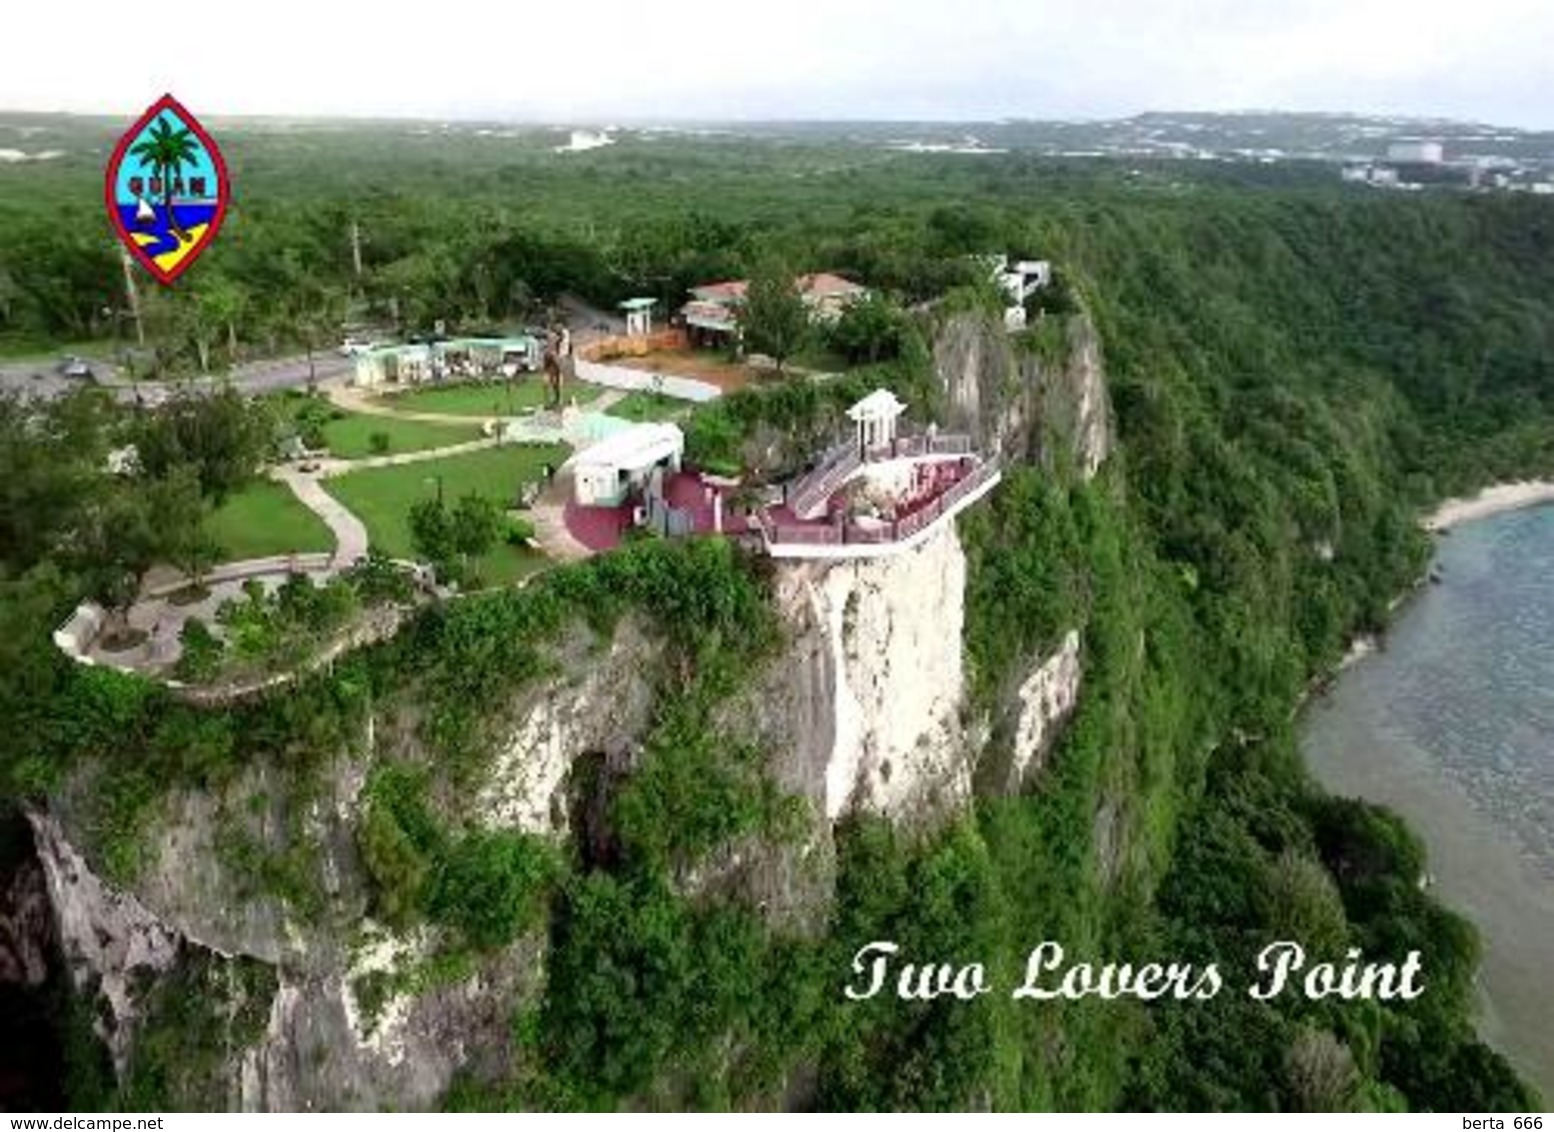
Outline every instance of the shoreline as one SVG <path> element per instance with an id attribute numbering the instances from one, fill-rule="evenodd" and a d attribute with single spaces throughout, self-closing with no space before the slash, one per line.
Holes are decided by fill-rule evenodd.
<path id="1" fill-rule="evenodd" d="M 1445 531 L 1463 523 L 1485 518 L 1511 511 L 1554 502 L 1554 480 L 1524 480 L 1493 484 L 1471 497 L 1458 497 L 1444 500 L 1420 520 L 1422 526 L 1426 531 L 1434 533 Z"/>
<path id="2" fill-rule="evenodd" d="M 1421 658 L 1453 653 L 1458 643 L 1452 632 L 1455 618 L 1473 614 L 1471 605 L 1451 586 L 1422 594 L 1416 585 L 1399 594 L 1392 607 L 1408 603 L 1403 616 L 1382 635 L 1357 633 L 1312 702 L 1325 701 L 1323 709 L 1304 711 L 1299 723 L 1300 760 L 1313 781 L 1328 795 L 1360 797 L 1395 810 L 1428 848 L 1429 885 L 1436 900 L 1473 923 L 1485 943 L 1474 978 L 1473 1025 L 1480 1038 L 1507 1055 L 1523 1079 L 1554 1096 L 1554 1041 L 1544 1023 L 1551 1001 L 1543 974 L 1546 958 L 1537 947 L 1554 925 L 1554 888 L 1527 863 L 1522 844 L 1460 779 L 1447 773 L 1429 738 L 1398 729 L 1392 718 L 1408 687 L 1421 688 L 1417 673 L 1412 684 L 1397 677 L 1398 668 L 1420 667 Z M 1421 525 L 1465 523 L 1554 501 L 1554 482 L 1499 484 L 1473 498 L 1446 501 Z M 1441 555 L 1473 554 L 1449 538 L 1439 545 Z M 1402 653 L 1387 664 L 1376 664 L 1376 653 Z M 1455 601 L 1451 616 L 1443 615 L 1438 603 Z M 1486 706 L 1475 714 L 1488 720 L 1495 712 Z M 1412 598 L 1428 598 L 1421 607 Z"/>

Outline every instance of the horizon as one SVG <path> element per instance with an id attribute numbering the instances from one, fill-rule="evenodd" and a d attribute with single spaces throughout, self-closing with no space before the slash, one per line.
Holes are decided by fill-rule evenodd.
<path id="1" fill-rule="evenodd" d="M 542 129 L 648 129 L 657 128 L 802 125 L 1005 126 L 1026 124 L 1101 125 L 1154 117 L 1167 118 L 1205 117 L 1230 119 L 1260 117 L 1319 120 L 1347 120 L 1423 126 L 1480 127 L 1534 134 L 1554 132 L 1554 118 L 1549 125 L 1522 125 L 1479 118 L 1342 109 L 1295 109 L 1272 107 L 1213 109 L 1188 107 L 1156 108 L 1116 114 L 1051 116 L 1012 114 L 989 117 L 788 116 L 780 115 L 725 117 L 600 115 L 592 117 L 543 117 L 415 114 L 411 113 L 226 111 L 218 108 L 200 113 L 202 120 L 257 122 L 318 122 L 491 125 L 521 126 Z M 0 105 L 0 117 L 33 116 L 114 122 L 143 111 L 145 106 L 83 109 L 56 109 Z M 177 91 L 158 91 L 147 103 L 164 93 L 177 95 Z"/>

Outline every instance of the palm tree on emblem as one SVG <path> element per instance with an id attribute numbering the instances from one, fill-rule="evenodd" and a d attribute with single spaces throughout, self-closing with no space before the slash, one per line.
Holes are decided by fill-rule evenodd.
<path id="1" fill-rule="evenodd" d="M 177 220 L 173 205 L 173 182 L 183 167 L 194 164 L 201 147 L 190 130 L 180 125 L 175 131 L 164 117 L 158 117 L 152 126 L 149 134 L 131 148 L 130 153 L 140 159 L 143 167 L 149 167 L 161 181 L 168 231 L 181 243 L 188 241 L 188 235 Z"/>

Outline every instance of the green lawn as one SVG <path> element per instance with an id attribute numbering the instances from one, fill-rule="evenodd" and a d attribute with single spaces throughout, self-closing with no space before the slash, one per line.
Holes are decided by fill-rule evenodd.
<path id="1" fill-rule="evenodd" d="M 111 359 L 115 353 L 115 343 L 111 340 L 83 340 L 54 343 L 38 339 L 0 336 L 0 359 L 8 361 L 28 362 L 33 361 L 51 366 L 63 357 L 72 355 L 101 361 Z"/>
<path id="2" fill-rule="evenodd" d="M 325 523 L 296 499 L 287 487 L 269 480 L 259 480 L 230 498 L 207 518 L 206 529 L 221 548 L 217 561 L 226 562 L 297 552 L 333 551 L 333 536 Z"/>
<path id="3" fill-rule="evenodd" d="M 821 373 L 837 373 L 844 372 L 852 368 L 846 357 L 833 351 L 822 343 L 811 343 L 789 360 L 789 366 Z"/>
<path id="4" fill-rule="evenodd" d="M 631 393 L 604 411 L 611 415 L 638 422 L 661 421 L 673 419 L 683 415 L 694 406 L 691 402 L 654 393 L 638 391 Z"/>
<path id="5" fill-rule="evenodd" d="M 541 375 L 527 374 L 512 382 L 479 384 L 471 383 L 423 388 L 383 397 L 382 403 L 402 411 L 440 413 L 484 417 L 516 415 L 543 406 L 547 389 Z M 573 381 L 563 389 L 568 403 L 574 396 L 580 406 L 595 400 L 601 391 L 595 387 Z"/>
<path id="6" fill-rule="evenodd" d="M 465 427 L 457 424 L 403 420 L 360 413 L 349 413 L 338 419 L 330 420 L 324 427 L 324 435 L 331 454 L 340 458 L 350 459 L 415 451 L 458 444 L 482 438 L 480 427 L 473 422 Z M 383 453 L 372 448 L 371 436 L 381 432 L 389 436 L 389 447 Z"/>
<path id="7" fill-rule="evenodd" d="M 325 488 L 366 523 L 372 545 L 395 557 L 415 558 L 407 517 L 415 501 L 435 496 L 439 476 L 444 494 L 449 503 L 471 490 L 509 506 L 523 483 L 540 479 L 544 462 L 559 465 L 569 452 L 564 446 L 503 446 L 426 462 L 358 471 L 326 480 Z M 478 564 L 478 571 L 486 582 L 494 584 L 512 581 L 534 571 L 544 561 L 539 555 L 499 545 Z"/>

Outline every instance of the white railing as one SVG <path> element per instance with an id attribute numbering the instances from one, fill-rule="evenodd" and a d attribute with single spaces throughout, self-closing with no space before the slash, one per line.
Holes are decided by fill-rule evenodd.
<path id="1" fill-rule="evenodd" d="M 812 518 L 813 514 L 861 465 L 861 460 L 855 445 L 848 443 L 840 446 L 824 456 L 821 463 L 799 481 L 789 495 L 789 508 L 801 518 Z"/>
<path id="2" fill-rule="evenodd" d="M 931 525 L 963 499 L 977 490 L 999 473 L 998 461 L 994 459 L 980 464 L 923 507 L 902 519 L 875 526 L 865 526 L 851 522 L 843 526 L 805 526 L 773 523 L 764 516 L 758 517 L 758 524 L 768 544 L 801 545 L 886 544 L 907 540 Z"/>
<path id="3" fill-rule="evenodd" d="M 943 434 L 930 436 L 922 434 L 910 436 L 899 437 L 891 444 L 871 449 L 869 455 L 871 459 L 901 458 L 932 454 L 958 455 L 969 454 L 974 450 L 972 438 L 965 434 Z"/>

